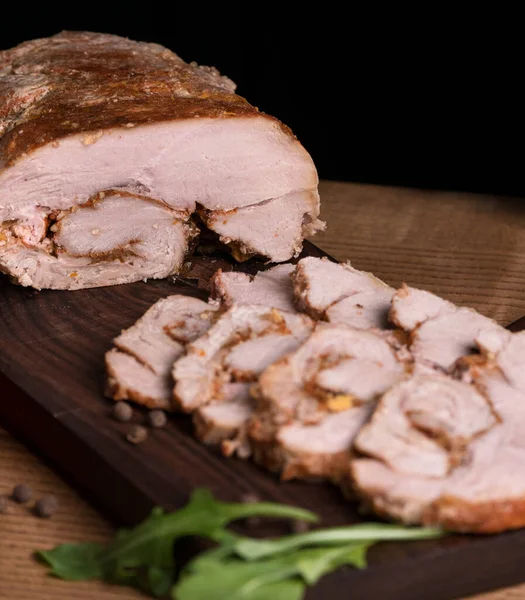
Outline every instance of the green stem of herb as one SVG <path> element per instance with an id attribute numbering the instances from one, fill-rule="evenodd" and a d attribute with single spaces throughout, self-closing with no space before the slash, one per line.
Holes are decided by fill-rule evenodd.
<path id="1" fill-rule="evenodd" d="M 437 538 L 445 534 L 442 530 L 434 528 L 401 528 L 397 526 L 371 524 L 367 525 L 332 528 L 288 536 L 274 540 L 258 540 L 244 539 L 239 541 L 235 546 L 235 550 L 238 555 L 246 560 L 256 560 L 276 554 L 286 552 L 301 547 L 312 545 L 336 545 L 345 543 L 362 541 L 375 542 L 391 540 L 411 540 Z"/>

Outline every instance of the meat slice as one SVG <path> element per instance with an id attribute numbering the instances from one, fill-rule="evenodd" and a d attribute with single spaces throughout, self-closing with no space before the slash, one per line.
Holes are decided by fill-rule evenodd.
<path id="1" fill-rule="evenodd" d="M 130 400 L 152 408 L 173 409 L 172 400 L 173 382 L 171 375 L 174 362 L 183 354 L 186 344 L 201 336 L 210 326 L 216 316 L 218 304 L 204 302 L 195 298 L 179 295 L 175 295 L 158 301 L 133 325 L 121 333 L 114 341 L 114 347 L 106 355 L 106 363 L 107 379 L 106 394 L 116 400 Z"/>
<path id="2" fill-rule="evenodd" d="M 296 312 L 293 297 L 293 289 L 291 279 L 291 275 L 295 269 L 295 265 L 289 264 L 282 264 L 265 271 L 261 271 L 254 276 L 239 272 L 223 272 L 220 268 L 211 279 L 211 296 L 229 307 L 234 304 L 258 304 L 283 310 L 289 312 Z"/>
<path id="3" fill-rule="evenodd" d="M 409 349 L 417 360 L 446 370 L 451 369 L 458 358 L 476 351 L 475 339 L 482 333 L 505 331 L 496 322 L 469 308 L 459 307 L 429 292 L 409 287 L 404 285 L 393 295 L 390 317 L 393 323 L 410 334 Z"/>
<path id="4" fill-rule="evenodd" d="M 350 476 L 353 487 L 376 512 L 407 522 L 440 525 L 452 530 L 481 533 L 492 533 L 525 526 L 525 480 L 520 475 L 525 457 L 525 390 L 509 379 L 499 353 L 490 357 L 462 360 L 470 365 L 470 370 L 464 373 L 473 384 L 448 379 L 435 375 L 431 378 L 412 380 L 393 389 L 384 396 L 370 424 L 364 427 L 356 441 L 356 446 L 373 458 L 356 459 L 352 462 Z M 508 342 L 507 348 L 524 340 Z M 525 366 L 522 355 L 520 359 L 522 372 Z"/>
<path id="5" fill-rule="evenodd" d="M 272 199 L 252 206 L 248 206 L 222 211 L 201 210 L 199 214 L 207 227 L 218 233 L 221 241 L 231 247 L 235 260 L 243 261 L 255 255 L 267 256 L 274 262 L 283 262 L 301 253 L 303 239 L 313 235 L 318 231 L 324 229 L 324 224 L 312 216 L 318 214 L 319 198 L 316 190 L 306 192 L 302 190 L 276 199 Z"/>
<path id="6" fill-rule="evenodd" d="M 525 332 L 515 333 L 513 334 L 502 328 L 498 330 L 483 331 L 478 337 L 476 341 L 482 352 L 489 358 L 493 359 L 497 356 L 497 364 L 502 374 L 511 386 L 524 392 L 525 394 L 525 370 L 524 366 L 525 348 Z"/>
<path id="7" fill-rule="evenodd" d="M 261 376 L 257 388 L 257 409 L 249 428 L 255 460 L 271 470 L 281 472 L 282 479 L 301 478 L 325 478 L 337 481 L 347 469 L 354 437 L 371 414 L 377 397 L 404 376 L 409 363 L 398 354 L 396 338 L 385 332 L 360 330 L 342 325 L 319 325 L 309 339 L 292 354 L 271 365 Z"/>
<path id="8" fill-rule="evenodd" d="M 369 273 L 355 269 L 349 264 L 335 263 L 326 258 L 305 257 L 298 262 L 295 272 L 292 276 L 294 287 L 295 300 L 298 308 L 316 319 L 322 319 L 334 324 L 343 324 L 362 329 L 368 329 L 373 327 L 384 328 L 388 326 L 388 313 L 392 296 L 395 290 Z"/>
<path id="9" fill-rule="evenodd" d="M 443 477 L 464 459 L 466 448 L 473 437 L 490 429 L 497 421 L 490 404 L 473 386 L 437 374 L 416 376 L 394 387 L 385 393 L 369 423 L 362 429 L 355 441 L 355 448 L 365 454 L 378 457 L 393 468 L 400 472 L 431 477 Z"/>
<path id="10" fill-rule="evenodd" d="M 223 441 L 223 450 L 227 455 L 237 451 L 239 455 L 245 456 L 250 452 L 245 437 L 245 425 L 253 411 L 254 402 L 249 389 L 264 369 L 285 354 L 294 350 L 311 334 L 313 324 L 308 317 L 258 305 L 233 305 L 216 322 L 207 333 L 187 346 L 187 354 L 176 362 L 173 369 L 174 386 L 174 402 L 184 412 L 193 413 L 197 436 L 206 443 L 216 443 Z"/>
<path id="11" fill-rule="evenodd" d="M 319 219 L 318 177 L 312 160 L 287 127 L 234 94 L 235 84 L 212 68 L 188 64 L 164 47 L 103 34 L 67 32 L 49 38 L 27 42 L 0 54 L 0 269 L 23 285 L 64 289 L 109 285 L 178 272 L 195 230 L 189 223 L 190 214 L 198 212 L 208 227 L 216 231 L 240 260 L 257 253 L 279 263 L 299 253 L 303 238 L 323 226 Z"/>
<path id="12" fill-rule="evenodd" d="M 231 454 L 235 452 L 242 457 L 247 457 L 250 453 L 250 448 L 244 438 L 243 430 L 253 411 L 254 402 L 250 395 L 251 383 L 237 382 L 222 385 L 220 389 L 220 398 L 216 397 L 209 403 L 196 410 L 193 416 L 196 437 L 205 444 L 212 445 L 224 444 L 223 449 L 226 454 Z"/>

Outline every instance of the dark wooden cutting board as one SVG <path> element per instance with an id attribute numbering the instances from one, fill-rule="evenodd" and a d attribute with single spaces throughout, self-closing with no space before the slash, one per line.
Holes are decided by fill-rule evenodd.
<path id="1" fill-rule="evenodd" d="M 174 416 L 166 429 L 152 431 L 144 444 L 135 447 L 124 439 L 129 426 L 110 419 L 111 402 L 103 397 L 104 354 L 121 329 L 128 327 L 155 301 L 170 294 L 179 293 L 205 298 L 208 278 L 219 267 L 231 269 L 232 265 L 225 256 L 195 257 L 186 278 L 70 292 L 44 291 L 40 292 L 11 285 L 4 279 L 0 281 L 0 423 L 46 457 L 99 507 L 119 523 L 135 523 L 145 517 L 155 504 L 171 509 L 181 506 L 195 487 L 208 487 L 222 500 L 238 500 L 247 492 L 255 493 L 264 499 L 299 505 L 317 512 L 326 526 L 359 521 L 356 507 L 344 500 L 338 489 L 328 484 L 284 483 L 249 462 L 224 458 L 216 451 L 200 444 L 191 436 L 191 423 L 186 416 Z M 336 600 L 345 598 L 372 599 L 434 600 L 455 598 L 525 580 L 525 530 L 497 536 L 487 537 L 450 536 L 439 541 L 381 545 L 370 552 L 370 567 L 363 571 L 347 569 L 326 577 L 308 593 L 307 598 Z M 251 262 L 235 268 L 253 272 L 262 266 Z M 324 252 L 308 244 L 304 254 L 322 256 Z"/>

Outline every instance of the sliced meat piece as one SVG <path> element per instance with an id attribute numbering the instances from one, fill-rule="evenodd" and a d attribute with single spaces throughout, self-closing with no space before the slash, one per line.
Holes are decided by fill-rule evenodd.
<path id="1" fill-rule="evenodd" d="M 197 438 L 206 444 L 213 445 L 220 444 L 226 440 L 235 440 L 252 413 L 254 401 L 250 396 L 251 383 L 227 383 L 222 388 L 222 399 L 218 402 L 212 402 L 198 409 L 194 414 L 195 429 Z M 243 454 L 249 456 L 249 448 Z M 242 450 L 239 454 L 243 455 Z"/>
<path id="2" fill-rule="evenodd" d="M 437 374 L 431 375 L 415 376 L 395 386 L 384 394 L 371 420 L 361 431 L 355 441 L 355 447 L 362 453 L 378 457 L 399 472 L 443 478 L 455 466 L 461 463 L 467 446 L 473 437 L 493 427 L 497 421 L 490 404 L 473 386 Z"/>
<path id="3" fill-rule="evenodd" d="M 299 344 L 311 333 L 312 323 L 306 316 L 290 314 L 270 307 L 252 305 L 234 305 L 222 315 L 208 332 L 187 347 L 187 355 L 178 360 L 174 365 L 173 374 L 176 384 L 174 390 L 174 398 L 184 412 L 192 412 L 200 406 L 208 403 L 212 397 L 217 382 L 227 375 L 224 365 L 228 371 L 238 366 L 231 361 L 226 365 L 226 362 L 238 345 L 248 343 L 268 344 L 271 348 L 275 342 L 274 336 L 292 336 L 297 338 Z M 242 378 L 255 378 L 269 365 L 263 361 L 256 363 L 257 370 L 246 372 L 243 368 L 245 357 L 240 354 Z M 275 357 L 271 356 L 270 361 Z"/>
<path id="4" fill-rule="evenodd" d="M 239 272 L 223 272 L 220 268 L 211 279 L 211 296 L 229 307 L 234 304 L 254 304 L 272 307 L 290 312 L 296 312 L 293 297 L 293 289 L 290 277 L 296 266 L 291 264 L 282 264 L 265 271 L 261 271 L 254 276 Z"/>
<path id="5" fill-rule="evenodd" d="M 393 295 L 391 305 L 390 318 L 393 323 L 402 329 L 408 331 L 412 331 L 425 322 L 429 320 L 445 314 L 454 313 L 458 307 L 452 303 L 427 291 L 410 287 L 405 284 Z"/>
<path id="6" fill-rule="evenodd" d="M 525 392 L 525 370 L 524 366 L 525 348 L 525 332 L 512 333 L 502 328 L 498 330 L 485 331 L 477 338 L 476 342 L 480 349 L 490 359 L 497 357 L 497 365 L 503 375 L 510 385 L 519 390 Z"/>
<path id="7" fill-rule="evenodd" d="M 347 467 L 354 437 L 373 409 L 376 397 L 402 378 L 410 364 L 399 356 L 393 336 L 385 332 L 360 330 L 342 325 L 319 325 L 309 339 L 292 354 L 271 365 L 261 376 L 256 390 L 257 408 L 249 429 L 255 460 L 271 470 L 280 471 L 283 479 L 296 478 L 325 478 L 336 480 Z"/>
<path id="8" fill-rule="evenodd" d="M 190 215 L 198 210 L 206 222 L 229 244 L 240 259 L 257 252 L 272 261 L 283 261 L 300 252 L 303 237 L 322 227 L 319 218 L 318 176 L 311 158 L 287 127 L 234 94 L 235 84 L 212 68 L 188 64 L 164 47 L 103 34 L 66 31 L 50 38 L 28 42 L 0 54 L 0 269 L 23 285 L 64 289 L 98 286 L 164 276 L 178 270 L 194 229 L 186 225 Z M 108 198 L 96 209 L 88 204 L 98 193 L 116 189 L 129 191 L 131 195 Z M 57 213 L 64 217 L 63 232 L 55 231 L 54 223 Z M 72 214 L 76 207 L 84 207 L 78 214 Z"/>
<path id="9" fill-rule="evenodd" d="M 328 322 L 338 324 L 344 324 L 362 329 L 368 329 L 372 327 L 383 329 L 388 328 L 388 319 L 387 321 L 388 309 L 392 296 L 392 290 L 386 286 L 369 291 L 358 292 L 337 302 L 326 310 L 325 316 Z"/>
<path id="10" fill-rule="evenodd" d="M 372 398 L 385 391 L 385 362 L 371 358 L 361 357 L 358 350 L 357 354 L 358 360 L 354 356 L 343 359 L 333 367 L 328 367 L 320 370 L 312 381 L 319 388 L 336 395 L 349 393 L 357 398 L 362 399 Z"/>
<path id="11" fill-rule="evenodd" d="M 257 445 L 254 454 L 256 460 L 272 471 L 280 471 L 282 480 L 299 479 L 326 479 L 337 482 L 346 471 L 354 438 L 361 428 L 367 421 L 375 406 L 375 402 L 369 402 L 340 412 L 329 413 L 317 424 L 305 424 L 295 421 L 279 428 L 274 439 L 269 442 L 262 438 L 261 443 Z"/>
<path id="12" fill-rule="evenodd" d="M 520 475 L 525 457 L 525 392 L 507 381 L 496 357 L 472 362 L 471 378 L 475 385 L 454 381 L 457 393 L 448 396 L 447 405 L 451 400 L 454 406 L 442 406 L 443 393 L 439 385 L 427 393 L 419 387 L 426 382 L 414 382 L 411 389 L 416 409 L 426 415 L 423 429 L 420 422 L 408 424 L 411 430 L 426 433 L 428 443 L 442 442 L 442 447 L 448 457 L 448 469 L 428 469 L 425 459 L 428 455 L 416 438 L 404 436 L 405 445 L 399 447 L 399 431 L 392 424 L 392 420 L 406 423 L 410 417 L 400 404 L 392 407 L 395 414 L 377 411 L 369 425 L 377 430 L 372 438 L 367 425 L 358 436 L 357 447 L 376 457 L 353 460 L 351 467 L 352 490 L 356 490 L 375 511 L 406 522 L 440 525 L 448 529 L 468 532 L 491 533 L 525 526 L 525 480 Z M 459 440 L 462 451 L 460 457 L 453 457 Z M 380 407 L 387 396 L 392 396 L 393 389 L 380 401 Z M 428 428 L 427 418 L 433 427 Z M 441 408 L 436 411 L 436 401 Z M 396 446 L 400 451 L 395 455 Z"/>
<path id="13" fill-rule="evenodd" d="M 506 329 L 501 328 L 499 329 L 484 330 L 478 335 L 475 341 L 481 352 L 488 356 L 494 355 L 500 352 L 508 342 L 516 336 Z"/>
<path id="14" fill-rule="evenodd" d="M 185 345 L 203 335 L 209 328 L 211 323 L 216 316 L 219 305 L 214 303 L 207 303 L 192 297 L 180 295 L 174 295 L 158 301 L 131 327 L 121 333 L 113 342 L 117 348 L 134 356 L 154 373 L 163 374 L 172 369 L 175 359 L 179 357 Z"/>
<path id="15" fill-rule="evenodd" d="M 172 399 L 173 382 L 171 375 L 174 362 L 183 354 L 185 345 L 205 333 L 216 316 L 219 304 L 207 303 L 195 298 L 179 295 L 175 295 L 158 301 L 132 326 L 120 334 L 114 341 L 115 348 L 106 353 L 107 387 L 107 395 L 116 400 L 128 399 L 152 408 L 172 409 Z"/>
<path id="16" fill-rule="evenodd" d="M 498 332 L 504 329 L 495 322 L 469 308 L 459 307 L 433 294 L 404 285 L 394 294 L 390 316 L 392 322 L 410 334 L 409 348 L 415 359 L 446 370 L 451 369 L 458 358 L 476 351 L 475 339 L 482 333 L 493 331 Z"/>
<path id="17" fill-rule="evenodd" d="M 355 269 L 349 263 L 343 264 L 333 262 L 326 258 L 306 257 L 298 262 L 297 267 L 293 276 L 295 301 L 299 309 L 317 319 L 323 319 L 335 324 L 343 324 L 362 329 L 368 329 L 373 327 L 384 328 L 388 326 L 388 313 L 392 296 L 395 290 L 369 273 Z"/>
<path id="18" fill-rule="evenodd" d="M 282 262 L 297 256 L 302 249 L 303 239 L 313 235 L 318 231 L 324 229 L 324 223 L 311 216 L 318 213 L 319 199 L 318 191 L 301 191 L 251 206 L 237 208 L 227 211 L 213 211 L 203 210 L 199 213 L 206 226 L 219 234 L 221 241 L 230 247 L 236 260 L 242 261 L 256 255 L 267 256 L 272 262 Z"/>
<path id="19" fill-rule="evenodd" d="M 115 400 L 129 400 L 150 408 L 157 408 L 171 411 L 171 396 L 173 385 L 170 377 L 161 377 L 131 355 L 114 348 L 107 352 L 105 357 L 106 373 L 106 396 Z"/>
<path id="20" fill-rule="evenodd" d="M 298 344 L 298 335 L 283 335 L 282 331 L 273 333 L 268 333 L 262 336 L 240 342 L 231 348 L 229 352 L 225 357 L 223 363 L 237 380 L 242 381 L 246 380 L 251 381 L 258 375 L 268 366 L 285 355 L 295 350 Z M 300 324 L 299 337 L 301 341 L 306 337 L 306 330 L 303 335 L 302 324 Z"/>
<path id="21" fill-rule="evenodd" d="M 382 517 L 392 518 L 408 524 L 422 523 L 424 510 L 438 497 L 442 488 L 442 480 L 435 478 L 425 478 L 409 474 L 402 474 L 389 468 L 386 464 L 378 460 L 366 458 L 362 458 L 351 461 L 350 476 L 347 480 L 342 477 L 342 489 L 352 500 L 356 492 L 362 501 L 362 508 L 370 509 Z"/>
<path id="22" fill-rule="evenodd" d="M 247 455 L 244 431 L 245 425 L 253 409 L 253 402 L 249 394 L 249 388 L 267 366 L 288 352 L 295 350 L 311 333 L 313 324 L 308 317 L 258 305 L 232 305 L 207 332 L 187 347 L 187 354 L 176 362 L 173 369 L 174 386 L 174 403 L 185 412 L 194 413 L 197 434 L 203 441 L 215 443 L 224 439 L 223 451 L 228 454 L 240 449 L 240 454 Z"/>

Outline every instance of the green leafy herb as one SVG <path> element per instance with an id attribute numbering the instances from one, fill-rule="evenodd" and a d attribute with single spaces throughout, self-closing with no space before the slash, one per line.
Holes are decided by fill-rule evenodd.
<path id="1" fill-rule="evenodd" d="M 323 575 L 332 571 L 345 564 L 361 568 L 365 565 L 365 556 L 370 543 L 360 542 L 328 549 L 324 548 L 303 549 L 281 556 L 254 562 L 246 562 L 231 555 L 224 557 L 211 556 L 207 559 L 199 558 L 188 566 L 172 593 L 174 600 L 214 600 L 218 598 L 228 598 L 228 600 L 285 600 L 302 598 L 307 585 L 314 585 Z"/>
<path id="2" fill-rule="evenodd" d="M 273 539 L 255 539 L 234 534 L 226 528 L 232 521 L 253 516 L 299 519 L 314 522 L 318 519 L 313 513 L 299 508 L 270 503 L 225 503 L 217 501 L 208 490 L 196 490 L 184 508 L 172 513 L 155 508 L 149 517 L 137 527 L 119 531 L 114 541 L 106 546 L 94 543 L 64 544 L 52 550 L 37 552 L 38 557 L 48 564 L 52 575 L 69 580 L 97 579 L 138 588 L 156 597 L 171 595 L 175 600 L 213 600 L 220 598 L 235 600 L 302 600 L 306 587 L 314 584 L 324 575 L 344 565 L 362 568 L 366 566 L 366 554 L 369 546 L 379 541 L 425 539 L 443 536 L 442 530 L 430 528 L 414 528 L 374 523 L 324 529 Z M 186 536 L 196 536 L 217 542 L 216 547 L 197 556 L 183 570 L 177 582 L 178 565 L 174 561 L 174 542 Z"/>
<path id="3" fill-rule="evenodd" d="M 98 558 L 104 548 L 101 544 L 91 543 L 83 543 L 81 544 L 64 544 L 49 551 L 41 551 L 38 553 L 41 558 L 50 565 L 51 569 L 50 573 L 62 579 L 71 580 L 103 579 L 104 573 Z"/>
<path id="4" fill-rule="evenodd" d="M 219 542 L 232 536 L 225 528 L 232 521 L 253 516 L 263 516 L 298 519 L 314 522 L 318 518 L 311 512 L 298 508 L 271 503 L 225 503 L 217 501 L 208 490 L 196 490 L 184 508 L 172 513 L 166 513 L 161 509 L 154 509 L 149 518 L 133 529 L 120 531 L 113 543 L 106 547 L 95 544 L 66 544 L 49 551 L 41 551 L 37 555 L 51 566 L 53 574 L 64 579 L 103 579 L 107 581 L 136 587 L 157 596 L 167 593 L 173 583 L 176 570 L 174 562 L 173 545 L 180 537 L 199 536 Z"/>

